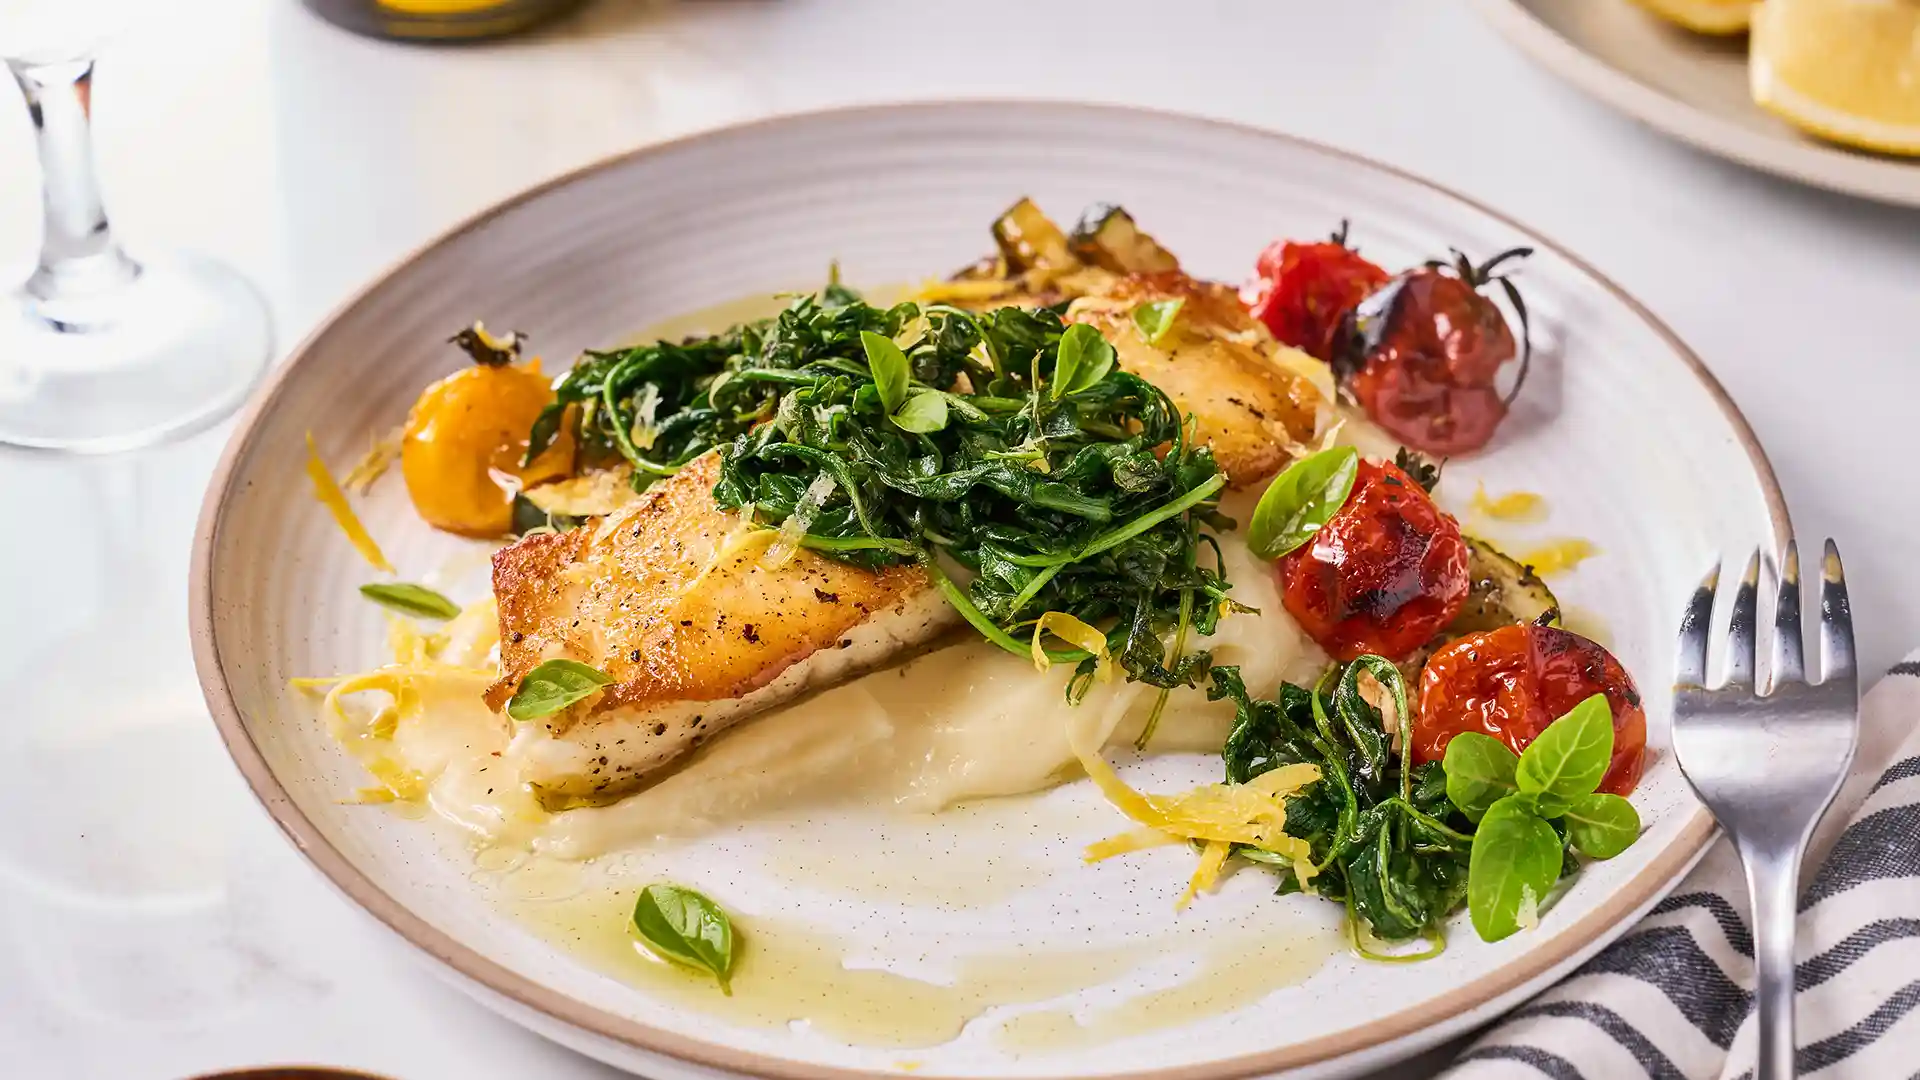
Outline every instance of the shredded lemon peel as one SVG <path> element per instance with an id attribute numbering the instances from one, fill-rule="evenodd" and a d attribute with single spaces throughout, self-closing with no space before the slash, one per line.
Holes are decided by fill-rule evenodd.
<path id="1" fill-rule="evenodd" d="M 463 683 L 476 693 L 499 677 L 496 670 L 443 663 L 436 657 L 447 644 L 446 635 L 424 633 L 410 619 L 389 618 L 388 643 L 393 662 L 370 671 L 343 675 L 295 677 L 288 684 L 298 691 L 325 691 L 320 708 L 336 739 L 379 784 L 357 789 L 349 803 L 417 802 L 427 794 L 427 778 L 396 760 L 388 751 L 400 723 L 419 719 L 424 713 L 422 687 L 431 684 Z M 391 701 L 363 721 L 356 721 L 342 699 L 364 692 L 385 693 Z M 485 605 L 485 600 L 467 610 Z"/>
<path id="2" fill-rule="evenodd" d="M 308 451 L 306 470 L 313 486 L 315 498 L 326 508 L 354 548 L 368 563 L 377 569 L 389 573 L 396 571 L 354 512 L 345 493 L 329 471 L 319 454 L 315 440 L 310 431 L 306 436 Z"/>
<path id="3" fill-rule="evenodd" d="M 1184 908 L 1196 895 L 1213 889 L 1235 845 L 1255 847 L 1289 859 L 1302 891 L 1309 890 L 1315 871 L 1308 843 L 1285 832 L 1285 799 L 1322 777 L 1318 765 L 1299 763 L 1276 767 L 1244 784 L 1208 784 L 1176 796 L 1140 793 L 1123 781 L 1099 751 L 1122 710 L 1112 710 L 1097 739 L 1071 718 L 1068 723 L 1069 748 L 1104 797 L 1130 819 L 1146 828 L 1122 833 L 1090 845 L 1082 856 L 1090 862 L 1169 843 L 1198 842 L 1203 844 L 1200 861 L 1175 907 Z"/>
<path id="4" fill-rule="evenodd" d="M 1083 861 L 1090 863 L 1142 850 L 1187 842 L 1185 838 L 1156 828 L 1140 828 L 1115 835 L 1088 845 L 1083 854 Z"/>
<path id="5" fill-rule="evenodd" d="M 374 437 L 368 451 L 341 479 L 341 488 L 354 493 L 364 495 L 402 453 L 404 435 L 403 428 L 397 427 L 382 435 Z"/>
<path id="6" fill-rule="evenodd" d="M 1044 648 L 1043 639 L 1049 634 L 1093 655 L 1096 663 L 1096 677 L 1103 682 L 1111 680 L 1113 673 L 1113 664 L 1105 635 L 1095 627 L 1066 612 L 1049 611 L 1042 614 L 1036 621 L 1031 641 L 1030 654 L 1036 670 L 1044 673 L 1051 668 L 1053 661 Z"/>

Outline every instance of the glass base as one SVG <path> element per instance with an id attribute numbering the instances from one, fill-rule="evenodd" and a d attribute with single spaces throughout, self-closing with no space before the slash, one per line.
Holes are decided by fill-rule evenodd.
<path id="1" fill-rule="evenodd" d="M 202 430 L 235 410 L 272 357 L 273 339 L 270 315 L 262 297 L 246 279 L 219 262 L 176 254 L 143 262 L 131 280 L 85 295 L 45 299 L 21 289 L 0 297 L 0 446 L 85 453 L 107 453 L 153 444 Z"/>

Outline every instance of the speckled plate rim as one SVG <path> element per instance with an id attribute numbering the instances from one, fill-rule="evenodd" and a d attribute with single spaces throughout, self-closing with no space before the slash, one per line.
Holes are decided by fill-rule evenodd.
<path id="1" fill-rule="evenodd" d="M 817 118 L 988 108 L 1143 116 L 1271 140 L 1395 177 L 1498 220 L 1577 268 L 1645 323 L 1687 367 L 1718 406 L 1746 452 L 1765 497 L 1777 551 L 1791 536 L 1787 507 L 1768 457 L 1739 408 L 1700 358 L 1648 309 L 1582 259 L 1498 210 L 1406 171 L 1315 141 L 1238 123 L 1138 107 L 1042 100 L 987 98 L 894 103 L 786 113 L 692 134 L 619 153 L 556 176 L 475 214 L 410 253 L 336 307 L 256 390 L 219 459 L 202 505 L 190 566 L 190 630 L 197 674 L 214 722 L 230 754 L 255 795 L 289 839 L 337 889 L 401 938 L 487 990 L 585 1032 L 698 1066 L 794 1080 L 897 1080 L 897 1074 L 822 1065 L 750 1053 L 628 1019 L 561 994 L 497 963 L 419 917 L 357 869 L 294 802 L 248 731 L 221 667 L 211 586 L 216 534 L 223 508 L 261 420 L 312 347 L 345 314 L 425 253 L 481 228 L 503 213 L 531 199 L 599 171 L 666 150 Z M 1458 988 L 1451 996 L 1380 1017 L 1360 1027 L 1262 1052 L 1191 1065 L 1106 1075 L 1102 1080 L 1235 1080 L 1337 1061 L 1342 1057 L 1418 1037 L 1511 996 L 1623 932 L 1634 914 L 1651 905 L 1696 861 L 1717 831 L 1710 814 L 1697 805 L 1672 842 L 1603 904 L 1544 946 Z"/>
<path id="2" fill-rule="evenodd" d="M 1647 85 L 1587 51 L 1542 21 L 1520 0 L 1475 0 L 1476 9 L 1506 38 L 1544 70 L 1649 127 L 1708 152 L 1763 172 L 1823 189 L 1897 205 L 1920 207 L 1920 165 L 1886 160 L 1798 138 L 1787 131 L 1772 135 L 1749 129 Z"/>

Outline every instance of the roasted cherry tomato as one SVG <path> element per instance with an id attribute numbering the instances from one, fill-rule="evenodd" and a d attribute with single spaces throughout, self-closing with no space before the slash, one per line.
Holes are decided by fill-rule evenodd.
<path id="1" fill-rule="evenodd" d="M 1337 337 L 1347 316 L 1365 298 L 1388 280 L 1389 274 L 1346 246 L 1338 235 L 1333 241 L 1307 244 L 1279 241 L 1268 246 L 1257 259 L 1255 276 L 1242 288 L 1242 299 L 1253 316 L 1263 322 L 1279 341 L 1299 348 L 1326 362 L 1334 357 Z"/>
<path id="2" fill-rule="evenodd" d="M 525 487 L 571 475 L 575 444 L 570 427 L 566 424 L 550 446 L 528 466 L 521 465 L 532 424 L 555 395 L 536 360 L 526 365 L 504 364 L 471 366 L 431 385 L 421 394 L 410 411 L 402 441 L 401 468 L 411 500 L 422 518 L 437 528 L 473 537 L 501 536 L 511 530 L 513 496 Z"/>
<path id="3" fill-rule="evenodd" d="M 1468 550 L 1456 521 L 1437 507 L 1421 486 L 1395 465 L 1362 461 L 1350 496 L 1312 541 L 1282 557 L 1278 565 L 1285 607 L 1316 642 L 1341 661 L 1371 652 L 1398 661 L 1426 644 L 1458 614 L 1469 592 Z"/>
<path id="4" fill-rule="evenodd" d="M 1481 291 L 1496 280 L 1509 290 L 1513 287 L 1491 271 L 1501 261 L 1516 255 L 1510 251 L 1477 268 L 1462 258 L 1456 266 L 1430 266 L 1403 274 L 1370 296 L 1353 311 L 1352 332 L 1341 338 L 1352 354 L 1334 357 L 1335 367 L 1370 418 L 1410 448 L 1442 456 L 1472 451 L 1486 444 L 1507 412 L 1506 400 L 1494 385 L 1500 369 L 1520 353 L 1501 309 Z"/>
<path id="5" fill-rule="evenodd" d="M 1533 625 L 1516 625 L 1469 635 L 1442 648 L 1429 659 L 1421 675 L 1418 710 L 1413 726 L 1412 748 L 1417 762 L 1440 760 L 1451 737 L 1463 731 L 1480 732 L 1499 739 L 1518 754 L 1549 724 L 1595 693 L 1605 693 L 1611 707 L 1615 734 L 1612 761 L 1599 790 L 1625 796 L 1633 790 L 1644 768 L 1646 719 L 1639 694 L 1622 664 L 1604 646 L 1561 628 Z"/>

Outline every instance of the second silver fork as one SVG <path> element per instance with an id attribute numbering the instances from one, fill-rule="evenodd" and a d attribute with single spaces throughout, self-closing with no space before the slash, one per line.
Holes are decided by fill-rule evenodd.
<path id="1" fill-rule="evenodd" d="M 1789 1080 L 1794 1074 L 1795 925 L 1800 867 L 1809 837 L 1848 774 L 1858 737 L 1858 684 L 1849 601 L 1838 551 L 1830 539 L 1825 545 L 1820 585 L 1820 635 L 1823 677 L 1809 684 L 1804 661 L 1798 555 L 1789 542 L 1780 569 L 1769 685 L 1763 694 L 1756 687 L 1757 611 L 1761 557 L 1756 550 L 1737 589 L 1727 639 L 1725 684 L 1713 690 L 1706 687 L 1713 609 L 1720 579 L 1717 567 L 1694 593 L 1682 622 L 1674 698 L 1672 746 L 1683 773 L 1735 845 L 1744 865 L 1753 915 L 1754 954 L 1757 968 L 1758 1080 Z"/>

